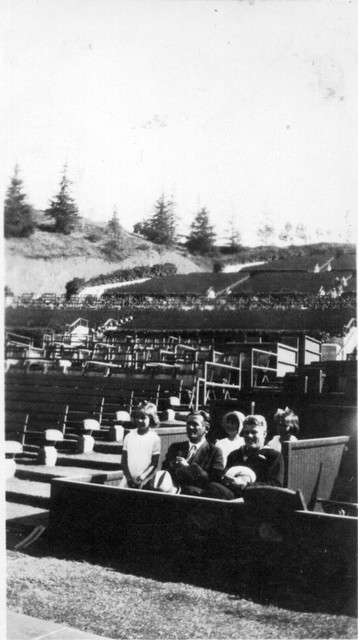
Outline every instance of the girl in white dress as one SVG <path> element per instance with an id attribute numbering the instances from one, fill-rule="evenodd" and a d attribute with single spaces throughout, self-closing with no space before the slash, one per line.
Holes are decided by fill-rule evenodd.
<path id="1" fill-rule="evenodd" d="M 122 488 L 134 488 L 139 489 L 147 487 L 149 482 L 154 475 L 158 465 L 160 454 L 161 443 L 160 438 L 154 429 L 150 430 L 150 426 L 157 427 L 159 423 L 155 405 L 151 403 L 143 402 L 135 408 L 134 415 L 134 422 L 136 429 L 130 431 L 124 439 L 122 454 L 122 460 L 123 478 L 119 486 Z"/>

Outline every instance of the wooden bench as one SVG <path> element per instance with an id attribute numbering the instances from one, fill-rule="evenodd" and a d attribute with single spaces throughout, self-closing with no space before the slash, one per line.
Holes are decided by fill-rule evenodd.
<path id="1" fill-rule="evenodd" d="M 87 419 L 95 419 L 101 426 L 102 420 L 102 415 L 104 403 L 104 397 L 98 399 L 97 405 L 90 411 L 88 409 L 88 403 L 85 398 L 82 399 L 82 403 L 78 401 L 74 407 L 69 405 L 65 416 L 63 429 L 64 437 L 68 440 L 76 440 L 82 433 L 83 422 Z"/>
<path id="2" fill-rule="evenodd" d="M 60 433 L 62 437 L 64 436 L 65 423 L 68 407 L 65 407 L 62 411 L 58 411 L 58 413 L 47 413 L 45 409 L 44 413 L 27 414 L 22 427 L 21 442 L 24 453 L 33 451 L 38 452 L 39 448 L 44 445 L 46 438 L 46 432 L 53 432 Z"/>
<path id="3" fill-rule="evenodd" d="M 339 475 L 344 454 L 350 441 L 348 436 L 309 439 L 283 443 L 282 452 L 285 464 L 284 487 L 301 490 L 309 509 L 313 510 L 322 511 L 324 502 L 332 498 L 335 485 Z"/>
<path id="4" fill-rule="evenodd" d="M 43 373 L 9 372 L 5 376 L 5 421 L 6 439 L 21 440 L 26 416 L 29 415 L 27 431 L 37 431 L 63 424 L 59 417 L 64 415 L 67 406 L 67 413 L 65 421 L 65 439 L 69 437 L 70 433 L 77 433 L 83 419 L 92 413 L 104 428 L 113 424 L 114 413 L 120 409 L 131 411 L 134 405 L 143 400 L 148 400 L 157 405 L 159 410 L 166 409 L 169 395 L 176 395 L 181 388 L 181 380 L 172 380 L 167 390 L 165 382 L 162 386 L 145 371 L 142 376 L 127 376 L 120 381 L 110 376 L 75 376 L 58 372 L 50 376 Z"/>

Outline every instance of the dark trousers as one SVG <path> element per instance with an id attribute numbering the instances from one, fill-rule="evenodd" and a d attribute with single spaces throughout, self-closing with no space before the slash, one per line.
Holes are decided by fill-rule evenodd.
<path id="1" fill-rule="evenodd" d="M 230 489 L 222 484 L 214 482 L 210 482 L 206 487 L 202 495 L 204 497 L 208 497 L 217 499 L 228 500 L 232 500 L 240 496 L 234 494 Z"/>

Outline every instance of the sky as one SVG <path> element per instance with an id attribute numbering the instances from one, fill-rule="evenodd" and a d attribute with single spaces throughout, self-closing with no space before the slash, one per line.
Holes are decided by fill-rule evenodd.
<path id="1" fill-rule="evenodd" d="M 199 208 L 206 207 L 219 240 L 226 238 L 231 224 L 238 229 L 245 244 L 258 244 L 257 229 L 268 222 L 279 232 L 286 222 L 305 225 L 310 241 L 317 241 L 316 229 L 322 229 L 324 239 L 338 241 L 356 237 L 358 159 L 357 155 L 358 71 L 358 1 L 332 0 L 6 0 L 3 4 L 3 44 L 5 79 L 5 188 L 9 183 L 17 162 L 28 198 L 36 209 L 45 209 L 57 191 L 65 162 L 80 214 L 95 221 L 109 221 L 115 206 L 121 223 L 127 229 L 152 214 L 154 204 L 161 194 L 174 199 L 180 234 L 186 234 Z"/>

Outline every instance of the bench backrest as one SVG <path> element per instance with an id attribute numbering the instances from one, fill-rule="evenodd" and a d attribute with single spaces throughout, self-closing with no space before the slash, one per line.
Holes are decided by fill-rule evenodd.
<path id="1" fill-rule="evenodd" d="M 182 426 L 176 427 L 172 426 L 168 427 L 161 427 L 156 430 L 161 439 L 161 452 L 158 465 L 158 469 L 161 469 L 162 464 L 170 445 L 176 442 L 183 442 L 187 440 L 187 435 L 186 426 L 184 422 Z"/>
<path id="2" fill-rule="evenodd" d="M 317 498 L 328 500 L 331 498 L 333 489 L 339 473 L 343 456 L 349 441 L 349 436 L 323 438 L 309 439 L 283 443 L 282 452 L 285 463 L 285 472 L 284 487 L 301 490 L 309 509 L 320 510 L 320 506 L 316 502 Z"/>

